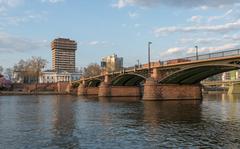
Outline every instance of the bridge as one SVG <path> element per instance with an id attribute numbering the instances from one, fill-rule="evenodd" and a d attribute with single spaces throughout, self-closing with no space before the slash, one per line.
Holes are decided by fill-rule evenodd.
<path id="1" fill-rule="evenodd" d="M 195 56 L 156 62 L 151 62 L 150 67 L 150 72 L 148 69 L 148 64 L 145 64 L 139 67 L 131 67 L 123 69 L 117 72 L 105 72 L 100 75 L 88 78 L 83 78 L 77 81 L 80 83 L 78 89 L 78 95 L 97 95 L 100 97 L 112 97 L 119 96 L 117 97 L 130 96 L 143 96 L 143 100 L 160 100 L 183 99 L 202 99 L 202 87 L 200 83 L 203 80 L 211 76 L 221 73 L 233 70 L 236 70 L 240 68 L 240 49 L 235 49 L 237 50 L 233 50 L 211 53 Z"/>

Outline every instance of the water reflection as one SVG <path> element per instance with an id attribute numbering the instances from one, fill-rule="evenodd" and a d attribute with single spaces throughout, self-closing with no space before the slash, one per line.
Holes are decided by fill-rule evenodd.
<path id="1" fill-rule="evenodd" d="M 157 102 L 151 101 L 144 101 L 144 121 L 145 121 L 157 126 L 161 123 L 184 123 L 184 122 L 188 123 L 192 123 L 199 122 L 201 119 L 201 107 L 202 101 L 200 100 L 188 100 L 190 101 L 185 100 L 183 101 L 161 101 Z"/>
<path id="2" fill-rule="evenodd" d="M 240 95 L 209 94 L 211 95 L 205 95 L 203 101 L 186 100 L 182 101 L 168 101 L 160 102 L 143 101 L 138 98 L 98 98 L 94 97 L 86 98 L 74 96 L 24 96 L 0 97 L 0 148 L 51 148 L 112 148 L 178 148 L 239 148 L 240 140 Z"/>
<path id="3" fill-rule="evenodd" d="M 97 99 L 101 102 L 137 102 L 141 101 L 141 98 L 139 97 L 95 97 L 95 99 Z"/>
<path id="4" fill-rule="evenodd" d="M 53 124 L 53 135 L 51 143 L 51 146 L 55 146 L 58 148 L 70 148 L 68 149 L 76 148 L 79 146 L 79 142 L 78 138 L 74 135 L 74 131 L 76 128 L 76 121 L 74 107 L 74 100 L 72 100 L 70 96 L 55 96 L 53 100 L 52 99 L 53 104 L 53 108 L 54 114 L 52 118 Z"/>

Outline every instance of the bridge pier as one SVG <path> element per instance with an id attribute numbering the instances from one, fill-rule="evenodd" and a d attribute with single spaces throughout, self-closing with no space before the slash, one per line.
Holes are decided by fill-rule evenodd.
<path id="1" fill-rule="evenodd" d="M 87 87 L 86 89 L 85 84 L 80 84 L 78 88 L 77 95 L 79 96 L 83 96 L 87 95 Z"/>
<path id="2" fill-rule="evenodd" d="M 110 78 L 108 74 L 107 73 L 104 77 L 104 81 L 102 82 L 101 83 L 99 87 L 98 96 L 101 97 L 110 97 L 111 95 L 111 87 L 110 83 L 111 85 L 110 81 L 111 82 Z"/>
<path id="3" fill-rule="evenodd" d="M 69 82 L 58 82 L 57 85 L 57 91 L 60 93 L 70 93 L 71 85 Z"/>
<path id="4" fill-rule="evenodd" d="M 240 94 L 240 84 L 236 84 L 238 83 L 234 84 L 234 83 L 229 87 L 228 94 Z"/>
<path id="5" fill-rule="evenodd" d="M 110 97 L 111 95 L 111 87 L 109 83 L 103 82 L 102 82 L 99 87 L 99 89 L 98 96 L 101 97 Z"/>
<path id="6" fill-rule="evenodd" d="M 145 85 L 144 83 L 144 93 L 143 100 L 150 100 L 154 101 L 159 100 L 185 100 L 189 99 L 194 100 L 198 100 L 202 99 L 202 96 L 201 85 L 197 84 L 193 85 L 188 85 L 170 84 L 158 84 L 153 78 L 149 78 L 146 81 Z"/>
<path id="7" fill-rule="evenodd" d="M 157 87 L 158 87 L 157 81 L 153 80 L 155 79 L 153 78 L 149 77 L 151 78 L 146 79 L 146 81 L 144 85 L 144 87 L 143 100 L 157 100 L 160 96 L 160 92 L 157 91 Z"/>

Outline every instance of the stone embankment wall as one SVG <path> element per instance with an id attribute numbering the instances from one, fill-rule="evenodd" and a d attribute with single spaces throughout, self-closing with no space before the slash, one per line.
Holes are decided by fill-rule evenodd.
<path id="1" fill-rule="evenodd" d="M 13 84 L 13 91 L 17 92 L 18 91 L 25 92 L 29 92 L 29 93 L 37 91 L 40 92 L 52 92 L 65 93 L 69 93 L 71 90 L 71 84 L 67 82 L 60 82 L 56 83 L 47 83 L 31 84 Z"/>

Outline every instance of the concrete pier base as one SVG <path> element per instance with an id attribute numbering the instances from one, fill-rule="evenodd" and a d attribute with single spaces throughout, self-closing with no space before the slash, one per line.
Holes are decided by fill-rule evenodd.
<path id="1" fill-rule="evenodd" d="M 193 100 L 198 100 L 202 99 L 202 96 L 201 85 L 187 85 L 169 84 L 158 84 L 153 80 L 155 79 L 148 78 L 144 86 L 144 93 L 143 100 L 153 100 L 151 101 L 158 100 L 188 100 L 186 99 Z"/>
<path id="2" fill-rule="evenodd" d="M 152 78 L 148 78 L 145 83 L 144 86 L 143 100 L 157 100 L 161 95 L 159 91 L 158 93 L 158 85 L 156 81 Z"/>
<path id="3" fill-rule="evenodd" d="M 110 97 L 111 95 L 111 87 L 108 83 L 104 82 L 102 82 L 99 87 L 98 96 L 101 97 Z"/>
<path id="4" fill-rule="evenodd" d="M 71 85 L 67 82 L 58 82 L 57 85 L 57 89 L 58 93 L 69 93 L 70 91 Z"/>
<path id="5" fill-rule="evenodd" d="M 78 88 L 77 95 L 80 96 L 85 96 L 87 94 L 87 90 L 85 86 L 86 85 L 80 84 Z"/>
<path id="6" fill-rule="evenodd" d="M 233 84 L 229 87 L 228 94 L 240 94 L 240 84 Z"/>

